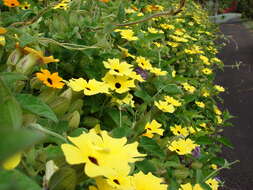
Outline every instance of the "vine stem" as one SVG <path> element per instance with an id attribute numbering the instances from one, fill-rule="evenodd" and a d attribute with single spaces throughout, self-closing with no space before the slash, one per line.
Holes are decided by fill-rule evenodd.
<path id="1" fill-rule="evenodd" d="M 232 165 L 237 163 L 241 161 L 238 160 L 236 160 L 230 163 L 225 163 L 227 162 L 226 160 L 224 165 L 225 166 L 223 166 L 209 174 L 206 178 L 204 178 L 203 182 L 204 182 L 210 178 L 215 175 L 220 171 L 224 169 L 229 169 L 230 165 L 231 167 Z"/>
<path id="2" fill-rule="evenodd" d="M 39 131 L 48 135 L 54 136 L 55 137 L 65 142 L 66 143 L 68 143 L 67 139 L 57 133 L 54 132 L 47 129 L 43 127 L 39 124 L 35 123 L 33 123 L 29 125 L 30 127 Z"/>

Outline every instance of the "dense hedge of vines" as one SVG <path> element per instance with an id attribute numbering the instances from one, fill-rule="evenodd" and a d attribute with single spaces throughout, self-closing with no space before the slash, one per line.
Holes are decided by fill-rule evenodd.
<path id="1" fill-rule="evenodd" d="M 138 0 L 134 1 L 118 0 L 69 0 L 55 1 L 41 0 L 35 1 L 3 0 L 0 5 L 0 138 L 0 189 L 65 190 L 85 189 L 94 190 L 197 190 L 208 189 L 217 190 L 224 182 L 217 177 L 220 170 L 230 167 L 231 163 L 219 156 L 223 145 L 231 147 L 231 143 L 221 135 L 224 127 L 232 125 L 228 121 L 231 117 L 227 110 L 221 110 L 217 104 L 222 101 L 218 95 L 226 89 L 218 84 L 214 84 L 215 70 L 223 67 L 222 61 L 217 58 L 218 48 L 214 42 L 217 38 L 217 27 L 209 21 L 207 13 L 195 2 L 191 0 L 183 1 L 172 0 L 156 1 Z"/>

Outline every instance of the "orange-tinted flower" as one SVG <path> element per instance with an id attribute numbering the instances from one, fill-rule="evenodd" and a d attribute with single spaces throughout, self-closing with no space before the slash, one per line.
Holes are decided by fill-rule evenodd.
<path id="1" fill-rule="evenodd" d="M 58 72 L 53 73 L 51 74 L 48 70 L 44 69 L 41 69 L 41 73 L 36 73 L 36 77 L 46 85 L 46 86 L 54 88 L 62 88 L 64 85 L 65 84 L 61 81 L 63 80 L 62 78 L 58 76 Z"/>
<path id="2" fill-rule="evenodd" d="M 53 56 L 49 56 L 47 57 L 43 55 L 43 52 L 33 49 L 34 48 L 25 47 L 23 50 L 27 53 L 32 53 L 38 57 L 44 64 L 47 64 L 53 62 L 59 62 L 59 59 L 54 59 L 54 58 Z"/>
<path id="3" fill-rule="evenodd" d="M 5 28 L 1 27 L 0 28 L 0 35 L 5 34 L 7 31 Z"/>
<path id="4" fill-rule="evenodd" d="M 17 0 L 3 0 L 4 4 L 5 5 L 9 7 L 16 7 L 20 5 L 19 1 Z"/>
<path id="5" fill-rule="evenodd" d="M 107 3 L 111 0 L 100 0 L 98 1 Z"/>

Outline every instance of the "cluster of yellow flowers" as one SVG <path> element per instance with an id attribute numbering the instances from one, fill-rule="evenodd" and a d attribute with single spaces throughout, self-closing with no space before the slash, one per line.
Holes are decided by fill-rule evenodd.
<path id="1" fill-rule="evenodd" d="M 68 138 L 72 144 L 62 144 L 61 147 L 65 156 L 66 160 L 69 164 L 80 164 L 84 163 L 85 167 L 84 172 L 90 177 L 96 179 L 96 186 L 90 186 L 88 190 L 102 190 L 106 189 L 111 190 L 122 190 L 126 189 L 133 190 L 147 190 L 151 188 L 159 190 L 166 190 L 168 185 L 162 184 L 163 180 L 155 176 L 150 173 L 146 174 L 140 172 L 131 176 L 130 174 L 131 168 L 129 164 L 141 160 L 145 155 L 138 152 L 137 148 L 138 144 L 137 142 L 130 144 L 126 144 L 128 140 L 124 137 L 119 139 L 113 138 L 109 136 L 108 132 L 104 131 L 99 131 L 97 134 L 96 130 L 92 129 L 88 133 L 84 133 L 78 137 L 68 137 Z"/>
<path id="2" fill-rule="evenodd" d="M 166 112 L 173 113 L 176 109 L 176 107 L 180 107 L 182 105 L 181 102 L 172 97 L 168 96 L 165 96 L 164 98 L 164 102 L 163 100 L 155 101 L 155 103 L 154 103 L 157 108 L 164 112 Z"/>

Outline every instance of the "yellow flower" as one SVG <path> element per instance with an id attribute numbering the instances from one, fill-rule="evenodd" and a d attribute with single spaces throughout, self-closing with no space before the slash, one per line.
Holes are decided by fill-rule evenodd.
<path id="1" fill-rule="evenodd" d="M 208 65 L 212 64 L 208 61 L 210 60 L 205 56 L 201 55 L 200 56 L 199 58 L 203 61 L 204 64 Z"/>
<path id="2" fill-rule="evenodd" d="M 194 129 L 191 125 L 189 128 L 188 126 L 188 132 L 189 130 L 190 134 L 194 134 L 198 131 L 195 130 L 195 127 Z"/>
<path id="3" fill-rule="evenodd" d="M 203 91 L 202 94 L 203 97 L 209 97 L 210 95 L 210 93 L 206 91 Z"/>
<path id="4" fill-rule="evenodd" d="M 161 100 L 157 102 L 155 100 L 155 103 L 154 103 L 157 108 L 164 112 L 174 113 L 173 112 L 175 111 L 175 107 L 171 104 L 167 104 L 169 103 L 166 101 L 161 101 Z"/>
<path id="5" fill-rule="evenodd" d="M 163 45 L 161 43 L 157 42 L 153 42 L 154 45 L 159 48 L 163 47 Z"/>
<path id="6" fill-rule="evenodd" d="M 164 10 L 164 7 L 159 5 L 147 5 L 145 8 L 145 10 L 149 12 L 156 11 L 160 11 Z"/>
<path id="7" fill-rule="evenodd" d="M 207 128 L 207 124 L 205 123 L 201 123 L 198 125 L 204 128 Z"/>
<path id="8" fill-rule="evenodd" d="M 179 36 L 185 35 L 184 34 L 185 30 L 181 29 L 177 29 L 174 31 L 174 35 L 175 34 Z"/>
<path id="9" fill-rule="evenodd" d="M 120 105 L 126 105 L 124 104 L 129 105 L 131 105 L 129 106 L 134 107 L 134 104 L 133 95 L 129 93 L 128 92 L 127 96 L 122 99 L 114 98 L 112 98 L 112 102 L 114 102 Z"/>
<path id="10" fill-rule="evenodd" d="M 198 107 L 203 108 L 205 108 L 205 104 L 203 102 L 199 101 L 195 101 L 195 103 Z"/>
<path id="11" fill-rule="evenodd" d="M 125 8 L 125 13 L 127 14 L 131 14 L 136 12 L 134 9 L 130 8 Z"/>
<path id="12" fill-rule="evenodd" d="M 116 29 L 115 32 L 120 32 L 122 38 L 123 38 L 129 41 L 135 41 L 139 39 L 135 36 L 134 37 L 134 32 L 132 30 L 128 29 L 123 29 L 125 30 L 120 29 Z"/>
<path id="13" fill-rule="evenodd" d="M 146 131 L 146 133 L 142 135 L 149 137 L 150 138 L 151 138 L 155 135 L 153 134 L 157 134 L 161 136 L 163 135 L 164 129 L 161 129 L 161 127 L 162 125 L 155 120 L 152 120 L 151 124 L 150 122 L 147 123 L 145 127 Z"/>
<path id="14" fill-rule="evenodd" d="M 0 36 L 0 44 L 1 46 L 5 46 L 6 42 L 5 37 L 4 36 Z"/>
<path id="15" fill-rule="evenodd" d="M 113 75 L 124 76 L 124 75 L 128 76 L 132 71 L 132 65 L 131 65 L 126 62 L 120 62 L 120 60 L 118 59 L 114 58 L 112 59 L 108 59 L 107 61 L 103 61 L 103 63 L 105 67 L 105 68 L 110 69 L 109 72 L 109 74 Z"/>
<path id="16" fill-rule="evenodd" d="M 140 154 L 137 149 L 138 143 L 126 144 L 128 139 L 124 138 L 114 138 L 110 137 L 106 131 L 101 131 L 99 136 L 93 130 L 88 133 L 84 133 L 77 137 L 67 137 L 73 144 L 62 144 L 61 147 L 65 156 L 66 162 L 72 165 L 75 164 L 80 164 L 85 163 L 85 172 L 89 177 L 106 176 L 111 176 L 115 174 L 115 168 L 123 172 L 127 173 L 129 170 L 129 163 L 133 163 L 141 159 L 136 157 L 142 157 L 146 155 Z"/>
<path id="17" fill-rule="evenodd" d="M 16 154 L 12 156 L 3 162 L 2 167 L 6 170 L 11 170 L 17 167 L 21 160 L 21 153 L 16 153 Z"/>
<path id="18" fill-rule="evenodd" d="M 160 30 L 156 30 L 158 29 L 152 27 L 148 27 L 148 32 L 153 34 L 164 33 L 164 32 Z"/>
<path id="19" fill-rule="evenodd" d="M 172 30 L 176 28 L 172 25 L 166 24 L 160 24 L 161 28 L 165 30 L 169 29 Z"/>
<path id="20" fill-rule="evenodd" d="M 138 16 L 141 17 L 139 16 L 143 16 L 145 15 L 141 12 L 136 15 Z"/>
<path id="21" fill-rule="evenodd" d="M 135 188 L 135 190 L 167 190 L 167 186 L 168 187 L 166 184 L 162 184 L 163 182 L 163 180 L 162 179 L 157 177 L 153 175 L 149 172 L 148 174 L 144 174 L 143 172 L 140 172 L 136 174 L 132 177 L 132 181 Z"/>
<path id="22" fill-rule="evenodd" d="M 170 35 L 168 36 L 174 40 L 174 41 L 179 42 L 187 42 L 190 40 L 183 38 L 185 37 L 179 37 L 174 35 Z"/>
<path id="23" fill-rule="evenodd" d="M 27 2 L 24 2 L 24 3 L 20 5 L 21 9 L 26 10 L 28 10 L 30 7 L 32 5 Z"/>
<path id="24" fill-rule="evenodd" d="M 215 106 L 214 109 L 215 114 L 218 115 L 222 115 L 222 113 L 219 108 Z"/>
<path id="25" fill-rule="evenodd" d="M 84 94 L 88 96 L 89 96 L 101 93 L 109 93 L 108 90 L 108 86 L 103 82 L 98 81 L 94 79 L 87 81 L 82 78 L 78 78 L 80 79 L 70 79 L 70 80 L 67 84 L 72 90 L 78 92 L 83 90 Z"/>
<path id="26" fill-rule="evenodd" d="M 55 9 L 62 9 L 67 10 L 69 6 L 68 4 L 69 3 L 61 2 L 59 3 L 52 8 Z"/>
<path id="27" fill-rule="evenodd" d="M 156 75 L 157 76 L 163 76 L 167 75 L 167 71 L 163 71 L 159 68 L 156 68 L 154 67 L 150 69 L 150 72 Z"/>
<path id="28" fill-rule="evenodd" d="M 193 140 L 192 142 L 192 140 L 188 138 L 189 139 L 183 139 L 175 140 L 171 143 L 169 144 L 168 149 L 172 151 L 176 151 L 177 154 L 182 155 L 191 154 L 191 152 L 197 147 L 196 143 L 195 145 Z"/>
<path id="29" fill-rule="evenodd" d="M 115 188 L 114 188 L 110 185 L 108 184 L 105 178 L 101 177 L 97 177 L 96 179 L 95 177 L 96 185 L 97 186 L 89 186 L 89 190 L 115 190 Z"/>
<path id="30" fill-rule="evenodd" d="M 211 164 L 211 166 L 210 166 L 213 170 L 217 170 L 218 168 L 219 167 L 215 164 Z"/>
<path id="31" fill-rule="evenodd" d="M 182 83 L 184 89 L 190 93 L 191 93 L 191 94 L 195 92 L 196 88 L 194 86 L 190 85 L 187 83 Z"/>
<path id="32" fill-rule="evenodd" d="M 174 78 L 176 75 L 176 71 L 174 69 L 172 72 L 172 77 Z"/>
<path id="33" fill-rule="evenodd" d="M 170 96 L 166 96 L 164 97 L 166 101 L 170 104 L 171 104 L 176 107 L 180 107 L 182 105 L 180 101 L 177 100 Z"/>
<path id="34" fill-rule="evenodd" d="M 208 68 L 204 68 L 203 70 L 202 68 L 202 72 L 206 75 L 209 75 L 213 73 L 213 71 L 212 70 Z"/>
<path id="35" fill-rule="evenodd" d="M 129 78 L 130 77 L 125 76 L 121 76 L 111 75 L 108 73 L 101 79 L 108 85 L 109 85 L 109 88 L 114 91 L 120 94 L 123 93 L 127 92 L 131 89 L 129 88 L 135 88 L 134 80 Z"/>
<path id="36" fill-rule="evenodd" d="M 217 180 L 215 179 L 210 179 L 212 178 L 208 179 L 205 183 L 209 185 L 212 190 L 218 190 L 219 186 L 219 184 Z"/>
<path id="37" fill-rule="evenodd" d="M 213 58 L 212 57 L 211 62 L 216 63 L 221 63 L 223 62 L 219 59 L 217 58 Z"/>
<path id="38" fill-rule="evenodd" d="M 51 74 L 48 70 L 44 69 L 41 69 L 41 73 L 36 73 L 36 77 L 46 85 L 46 86 L 54 88 L 63 88 L 63 86 L 66 85 L 62 82 L 63 80 L 62 78 L 58 76 L 58 72 L 53 73 Z"/>
<path id="39" fill-rule="evenodd" d="M 215 85 L 214 87 L 217 91 L 222 92 L 226 91 L 225 90 L 224 87 L 223 87 L 219 85 Z"/>
<path id="40" fill-rule="evenodd" d="M 188 128 L 182 128 L 182 126 L 180 125 L 175 125 L 175 126 L 170 128 L 170 129 L 174 135 L 178 136 L 183 135 L 181 136 L 187 137 L 189 134 L 188 130 L 186 129 Z"/>
<path id="41" fill-rule="evenodd" d="M 194 186 L 189 183 L 186 184 L 182 185 L 181 185 L 179 190 L 203 190 L 203 189 L 199 184 L 195 184 Z"/>
<path id="42" fill-rule="evenodd" d="M 174 42 L 167 42 L 168 45 L 175 48 L 176 47 L 177 47 L 181 44 Z"/>
<path id="43" fill-rule="evenodd" d="M 138 74 L 134 71 L 133 71 L 127 76 L 129 77 L 140 82 L 144 82 L 145 81 L 142 77 L 142 76 Z"/>
<path id="44" fill-rule="evenodd" d="M 54 57 L 52 56 L 47 56 L 49 57 L 43 56 L 43 52 L 42 51 L 38 51 L 32 48 L 26 47 L 23 49 L 27 54 L 30 53 L 31 53 L 38 57 L 39 61 L 40 60 L 45 64 L 47 64 L 53 62 L 59 62 L 59 59 L 54 59 Z"/>
<path id="45" fill-rule="evenodd" d="M 138 62 L 138 66 L 145 70 L 151 70 L 152 69 L 152 65 L 150 64 L 150 60 L 147 59 L 141 56 L 138 56 L 136 59 L 137 64 Z"/>
<path id="46" fill-rule="evenodd" d="M 216 116 L 217 122 L 218 124 L 222 124 L 223 122 L 222 118 L 220 116 Z"/>
<path id="47" fill-rule="evenodd" d="M 118 46 L 118 47 L 122 52 L 124 57 L 130 57 L 134 59 L 135 59 L 135 56 L 129 53 L 128 49 Z"/>

